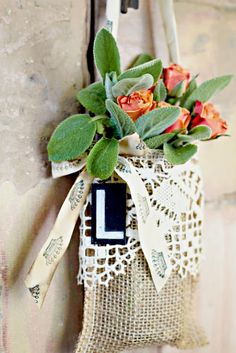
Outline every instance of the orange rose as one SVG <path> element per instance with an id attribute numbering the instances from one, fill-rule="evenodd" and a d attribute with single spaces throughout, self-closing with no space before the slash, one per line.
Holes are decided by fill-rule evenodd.
<path id="1" fill-rule="evenodd" d="M 131 93 L 129 96 L 120 96 L 116 99 L 119 105 L 130 117 L 133 121 L 135 121 L 142 115 L 156 108 L 156 106 L 157 102 L 153 101 L 153 96 L 152 89 L 147 89 L 149 90 L 142 90 Z"/>
<path id="2" fill-rule="evenodd" d="M 211 138 L 214 138 L 220 135 L 225 134 L 228 128 L 227 122 L 221 118 L 220 113 L 217 111 L 212 103 L 204 103 L 204 104 L 199 101 L 196 101 L 194 111 L 195 117 L 192 119 L 191 128 L 201 125 L 205 125 L 211 128 L 212 132 Z"/>
<path id="3" fill-rule="evenodd" d="M 163 75 L 164 83 L 167 89 L 170 96 L 173 90 L 179 83 L 183 81 L 184 82 L 181 93 L 179 92 L 181 96 L 184 92 L 185 92 L 189 84 L 190 80 L 190 72 L 187 70 L 176 64 L 173 64 L 167 68 L 166 67 L 163 71 Z"/>
<path id="4" fill-rule="evenodd" d="M 165 133 L 169 133 L 180 129 L 186 129 L 188 126 L 190 122 L 191 118 L 190 112 L 187 109 L 179 107 L 181 108 L 181 110 L 182 114 L 178 117 L 177 121 L 166 129 L 165 132 Z M 167 107 L 172 105 L 163 101 L 158 103 L 158 107 L 160 108 L 163 107 Z"/>

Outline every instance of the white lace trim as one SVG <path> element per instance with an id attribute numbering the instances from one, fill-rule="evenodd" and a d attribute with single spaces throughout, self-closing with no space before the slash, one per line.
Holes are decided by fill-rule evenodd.
<path id="1" fill-rule="evenodd" d="M 145 185 L 149 194 L 151 203 L 157 213 L 158 225 L 159 230 L 156 235 L 163 237 L 168 244 L 169 254 L 174 271 L 176 271 L 183 279 L 188 273 L 195 275 L 199 272 L 199 268 L 202 251 L 202 238 L 203 204 L 202 183 L 199 169 L 195 162 L 191 161 L 181 166 L 173 166 L 168 163 L 163 156 L 162 151 L 156 150 L 152 150 L 144 157 L 127 157 L 130 162 L 132 162 Z M 127 204 L 126 233 L 128 240 L 126 245 L 112 245 L 100 246 L 91 244 L 90 229 L 91 231 L 91 218 L 88 212 L 91 204 L 91 194 L 88 195 L 85 205 L 81 213 L 80 238 L 80 248 L 79 252 L 80 266 L 78 277 L 78 283 L 84 282 L 86 287 L 93 287 L 96 283 L 107 285 L 114 276 L 125 272 L 125 268 L 133 259 L 136 253 L 140 248 L 138 233 L 136 211 L 129 190 L 127 192 Z M 123 182 L 116 174 L 109 182 Z"/>

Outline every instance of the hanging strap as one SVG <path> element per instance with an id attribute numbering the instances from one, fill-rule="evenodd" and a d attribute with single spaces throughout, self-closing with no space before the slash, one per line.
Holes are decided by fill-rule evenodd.
<path id="1" fill-rule="evenodd" d="M 176 21 L 174 9 L 173 0 L 150 0 L 150 14 L 152 22 L 152 32 L 153 42 L 156 56 L 161 58 L 161 59 L 165 67 L 171 63 L 180 64 L 180 58 L 179 43 L 178 39 Z"/>
<path id="2" fill-rule="evenodd" d="M 106 28 L 111 32 L 115 39 L 116 38 L 117 38 L 118 29 L 121 4 L 120 0 L 107 0 L 106 9 Z"/>
<path id="3" fill-rule="evenodd" d="M 176 20 L 175 16 L 173 0 L 150 0 L 150 13 L 152 20 L 152 24 L 154 43 L 155 50 L 157 56 L 161 58 L 165 66 L 170 65 L 168 64 L 173 63 L 180 64 L 180 59 L 179 42 L 178 40 Z M 106 7 L 106 28 L 113 34 L 114 38 L 117 38 L 119 22 L 119 18 L 121 9 L 121 0 L 107 0 Z"/>
<path id="4" fill-rule="evenodd" d="M 166 35 L 167 45 L 169 53 L 169 61 L 178 64 L 180 63 L 179 42 L 178 43 L 177 28 L 175 14 L 174 9 L 173 0 L 159 0 L 161 13 L 162 15 L 165 33 Z"/>

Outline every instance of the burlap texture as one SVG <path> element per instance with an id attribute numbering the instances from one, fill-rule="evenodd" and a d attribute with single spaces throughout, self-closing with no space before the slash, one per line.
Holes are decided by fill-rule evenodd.
<path id="1" fill-rule="evenodd" d="M 132 262 L 126 269 L 126 274 L 122 275 L 116 276 L 114 280 L 110 281 L 108 287 L 102 285 L 98 285 L 94 288 L 87 288 L 85 292 L 84 315 L 83 327 L 75 353 L 116 353 L 128 349 L 150 345 L 154 344 L 160 346 L 167 344 L 181 348 L 192 348 L 206 344 L 207 340 L 204 333 L 195 320 L 195 299 L 196 287 L 198 280 L 190 275 L 186 279 L 181 279 L 178 274 L 173 273 L 160 293 L 158 294 L 154 286 L 147 263 L 141 250 Z"/>
<path id="2" fill-rule="evenodd" d="M 157 236 L 165 237 L 170 253 L 171 262 L 173 266 L 172 273 L 162 290 L 158 293 L 154 285 L 148 265 L 141 249 L 138 237 L 134 238 L 137 227 L 137 220 L 135 207 L 129 192 L 127 194 L 127 234 L 132 241 L 125 246 L 117 248 L 111 247 L 100 247 L 91 244 L 91 199 L 89 195 L 81 216 L 80 268 L 79 283 L 85 282 L 85 295 L 83 327 L 75 353 L 115 353 L 130 349 L 152 345 L 162 346 L 167 344 L 179 348 L 192 348 L 205 345 L 207 340 L 195 317 L 195 300 L 202 247 L 201 243 L 202 227 L 202 188 L 201 179 L 198 168 L 194 162 L 180 169 L 169 164 L 165 159 L 161 151 L 150 151 L 146 157 L 129 157 L 146 186 L 153 207 L 158 212 L 159 222 L 167 223 L 170 228 L 166 234 L 157 232 Z M 120 182 L 116 174 L 110 182 Z M 124 263 L 124 273 L 118 270 Z M 126 254 L 126 257 L 118 257 L 117 252 L 121 255 Z"/>

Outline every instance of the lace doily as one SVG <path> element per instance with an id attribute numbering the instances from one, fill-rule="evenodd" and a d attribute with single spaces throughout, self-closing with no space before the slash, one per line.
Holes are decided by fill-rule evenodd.
<path id="1" fill-rule="evenodd" d="M 164 237 L 168 245 L 169 254 L 172 265 L 172 270 L 179 274 L 183 279 L 188 273 L 195 275 L 199 272 L 199 268 L 202 250 L 202 228 L 203 214 L 202 210 L 203 206 L 202 183 L 199 169 L 196 163 L 192 161 L 180 166 L 174 166 L 169 164 L 163 156 L 162 150 L 152 150 L 144 157 L 127 157 L 130 162 L 134 165 L 136 170 L 144 182 L 150 198 L 151 204 L 157 213 L 158 219 L 158 227 L 157 236 Z M 102 246 L 91 244 L 91 239 L 90 235 L 91 227 L 91 218 L 90 213 L 91 199 L 91 195 L 89 194 L 82 212 L 81 211 L 80 240 L 80 247 L 79 251 L 80 265 L 78 277 L 78 283 L 84 282 L 86 287 L 90 287 L 98 283 L 107 285 L 114 276 L 125 272 L 125 268 L 134 258 L 136 253 L 140 248 L 136 211 L 129 191 L 127 187 L 127 202 L 126 233 L 128 240 L 126 245 L 110 245 Z M 116 174 L 108 182 L 123 182 Z"/>

